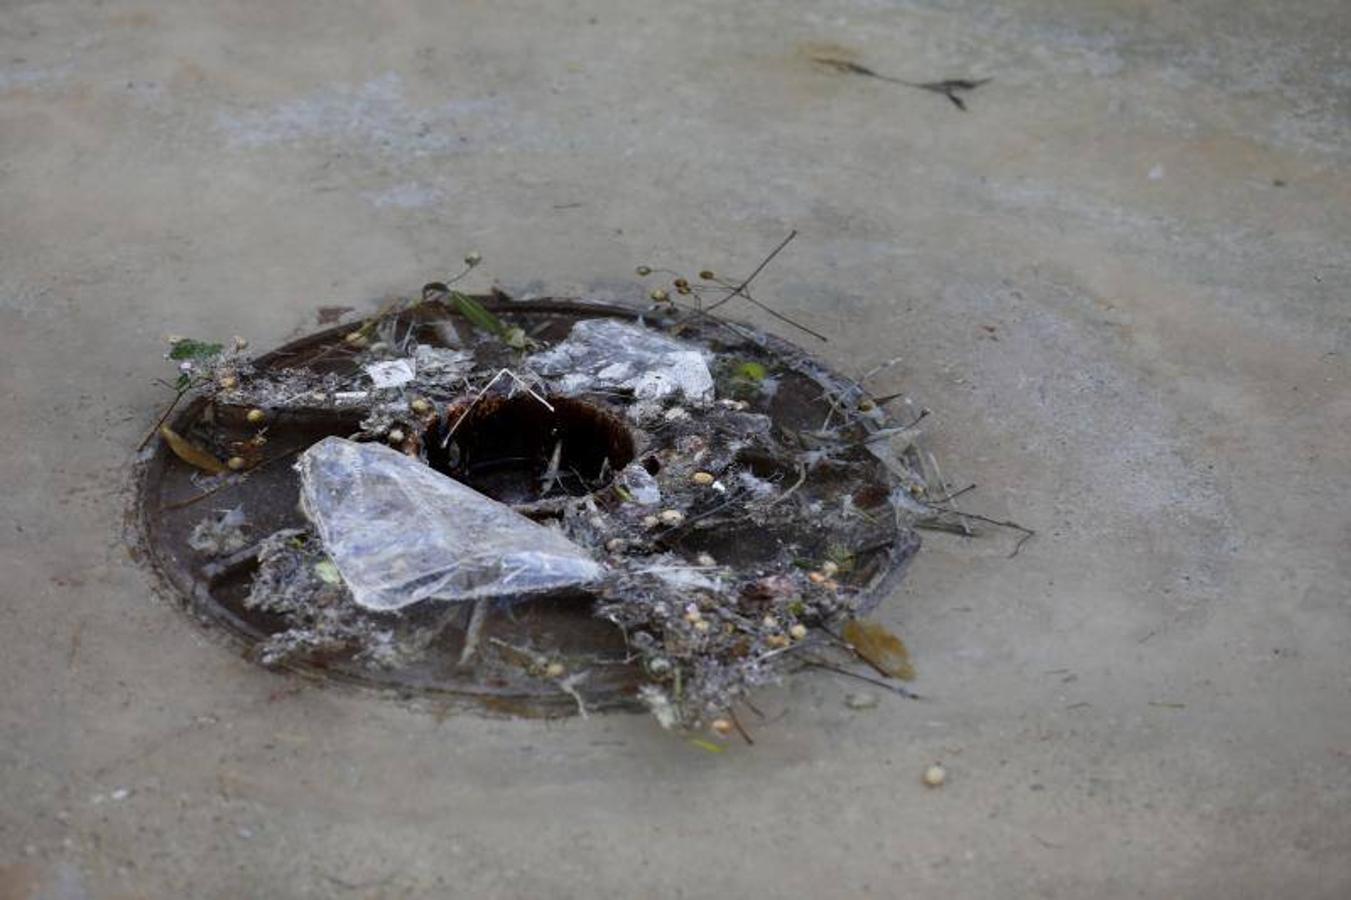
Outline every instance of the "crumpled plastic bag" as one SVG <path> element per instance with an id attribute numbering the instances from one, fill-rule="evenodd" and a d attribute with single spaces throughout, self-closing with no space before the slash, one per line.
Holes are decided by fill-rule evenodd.
<path id="1" fill-rule="evenodd" d="M 604 570 L 583 549 L 559 533 L 385 445 L 328 437 L 305 450 L 295 466 L 301 477 L 301 505 L 358 605 L 373 611 L 393 611 L 431 597 L 452 602 L 517 595 L 583 585 L 600 577 Z"/>
<path id="2" fill-rule="evenodd" d="M 714 397 L 714 382 L 703 351 L 691 345 L 642 326 L 613 319 L 597 318 L 577 321 L 566 340 L 529 358 L 528 363 L 533 370 L 551 379 L 551 386 L 560 393 L 568 395 L 596 389 L 629 389 L 639 401 L 661 400 L 679 395 L 696 406 L 710 403 Z"/>

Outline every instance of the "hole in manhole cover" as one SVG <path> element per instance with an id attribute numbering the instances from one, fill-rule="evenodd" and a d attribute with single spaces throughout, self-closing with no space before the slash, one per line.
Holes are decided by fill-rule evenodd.
<path id="1" fill-rule="evenodd" d="M 690 703 L 696 682 L 679 678 L 681 662 L 705 652 L 730 674 L 787 654 L 805 633 L 869 611 L 892 586 L 919 545 L 900 508 L 923 484 L 915 459 L 894 453 L 879 433 L 890 424 L 857 384 L 831 373 L 790 343 L 709 317 L 648 322 L 634 309 L 568 301 L 515 302 L 479 296 L 482 309 L 527 341 L 511 346 L 435 298 L 370 323 L 355 340 L 351 324 L 323 331 L 251 360 L 226 352 L 200 362 L 207 390 L 168 422 L 186 456 L 163 439 L 151 445 L 140 471 L 135 516 L 146 557 L 198 618 L 221 627 L 260 662 L 372 686 L 461 698 L 493 710 L 545 715 L 638 704 L 641 692 L 655 685 L 669 698 Z M 295 463 L 313 457 L 322 442 L 417 477 L 448 478 L 470 488 L 477 512 L 526 540 L 525 552 L 489 561 L 487 574 L 457 575 L 467 600 L 425 599 L 391 611 L 358 606 L 350 563 L 301 509 L 302 478 Z M 363 496 L 378 519 L 361 536 L 393 554 L 384 590 L 447 590 L 398 555 L 400 540 L 423 548 L 427 530 L 469 555 L 491 551 L 494 538 L 457 525 L 457 500 L 407 491 L 378 494 L 373 482 L 356 479 L 323 495 L 338 505 Z M 530 533 L 544 545 L 572 547 L 591 578 L 557 578 L 543 591 L 515 590 L 539 575 Z M 716 712 L 712 693 L 684 722 Z M 194 452 L 231 468 L 210 475 Z"/>
<path id="2" fill-rule="evenodd" d="M 551 396 L 542 401 L 528 395 L 463 400 L 448 407 L 443 421 L 438 421 L 424 436 L 428 465 L 497 500 L 513 504 L 533 502 L 551 494 L 586 495 L 610 483 L 613 474 L 629 464 L 635 455 L 634 439 L 623 419 L 603 407 L 568 397 Z"/>

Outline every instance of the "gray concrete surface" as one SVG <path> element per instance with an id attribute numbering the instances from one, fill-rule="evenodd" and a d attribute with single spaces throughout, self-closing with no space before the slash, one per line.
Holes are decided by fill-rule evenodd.
<path id="1" fill-rule="evenodd" d="M 382 3 L 5 3 L 0 10 L 0 484 L 0 898 L 494 897 L 1337 898 L 1351 896 L 1351 566 L 1347 276 L 1351 266 L 1351 15 L 1342 1 L 958 0 Z M 636 263 L 744 272 L 791 227 L 802 236 L 763 278 L 762 297 L 833 337 L 823 357 L 855 374 L 901 353 L 876 389 L 904 389 L 935 411 L 934 444 L 952 481 L 979 483 L 966 508 L 1025 521 L 1040 534 L 1011 560 L 1011 538 L 929 537 L 906 585 L 880 614 L 911 643 L 929 701 L 851 711 L 842 698 L 859 687 L 823 675 L 766 694 L 755 746 L 712 756 L 671 738 L 637 715 L 546 723 L 455 715 L 271 675 L 236 657 L 155 595 L 152 579 L 129 558 L 121 532 L 132 449 L 163 402 L 161 334 L 246 335 L 262 348 L 313 327 L 318 305 L 369 305 L 448 270 L 472 247 L 485 254 L 483 274 L 512 290 L 637 298 Z M 993 75 L 963 115 L 938 96 L 814 66 L 823 53 L 907 79 Z M 918 783 L 934 759 L 950 771 L 940 791 Z"/>

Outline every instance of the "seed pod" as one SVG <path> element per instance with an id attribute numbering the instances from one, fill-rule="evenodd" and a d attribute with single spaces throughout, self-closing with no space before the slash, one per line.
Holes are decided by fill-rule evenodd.
<path id="1" fill-rule="evenodd" d="M 248 462 L 243 457 L 237 456 L 233 456 L 228 459 L 226 464 L 229 469 L 235 471 L 239 471 L 245 468 Z"/>
<path id="2" fill-rule="evenodd" d="M 657 288 L 651 291 L 649 295 L 650 299 L 655 302 L 660 303 L 668 302 L 669 298 L 669 294 L 665 289 Z"/>
<path id="3" fill-rule="evenodd" d="M 705 269 L 700 271 L 699 274 L 700 279 L 705 280 L 711 280 L 715 278 L 715 274 L 713 271 Z"/>
<path id="4" fill-rule="evenodd" d="M 719 718 L 712 720 L 709 724 L 710 730 L 714 733 L 720 736 L 727 736 L 731 734 L 735 727 L 733 722 L 727 718 Z"/>
<path id="5" fill-rule="evenodd" d="M 233 375 L 226 374 L 220 377 L 218 381 L 219 387 L 224 390 L 232 390 L 238 386 L 238 379 Z"/>
<path id="6" fill-rule="evenodd" d="M 246 416 L 246 420 L 252 424 L 258 424 L 262 422 L 266 419 L 266 414 L 264 410 L 258 408 L 250 409 Z"/>
<path id="7" fill-rule="evenodd" d="M 944 784 L 946 777 L 945 769 L 941 765 L 935 764 L 928 767 L 924 773 L 922 781 L 927 787 L 936 788 Z"/>

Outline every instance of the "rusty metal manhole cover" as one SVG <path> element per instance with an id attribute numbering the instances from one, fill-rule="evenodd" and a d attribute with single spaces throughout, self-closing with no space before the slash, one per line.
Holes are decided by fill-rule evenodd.
<path id="1" fill-rule="evenodd" d="M 267 663 L 377 687 L 462 698 L 494 710 L 548 715 L 590 708 L 636 705 L 640 688 L 665 676 L 661 646 L 745 633 L 726 653 L 770 657 L 806 628 L 870 610 L 892 586 L 919 545 L 902 508 L 923 485 L 914 460 L 894 454 L 882 438 L 890 424 L 857 384 L 829 372 L 795 346 L 742 326 L 695 315 L 676 324 L 632 308 L 562 300 L 518 302 L 487 296 L 473 299 L 509 332 L 491 335 L 442 296 L 391 314 L 366 336 L 352 339 L 353 325 L 336 326 L 245 362 L 167 423 L 178 436 L 230 465 L 218 474 L 206 474 L 160 440 L 142 458 L 134 518 L 145 555 L 195 616 L 225 630 L 245 651 Z M 356 437 L 392 448 L 572 539 L 612 575 L 602 587 L 582 586 L 458 605 L 428 600 L 391 612 L 361 609 L 332 596 L 298 619 L 286 605 L 257 598 L 300 566 L 314 591 L 337 578 L 308 532 L 295 461 L 322 439 Z M 560 350 L 580 323 L 600 321 L 640 327 L 696 350 L 707 363 L 710 393 L 694 403 L 677 367 L 649 384 L 638 370 L 626 382 Z M 597 608 L 672 601 L 692 628 L 686 636 L 623 629 L 624 615 L 597 616 Z M 305 630 L 340 607 L 344 625 L 321 640 Z M 383 381 L 402 361 L 420 374 L 416 381 Z M 384 635 L 386 652 L 376 653 L 364 636 Z M 729 599 L 725 608 L 699 604 L 714 594 Z"/>

